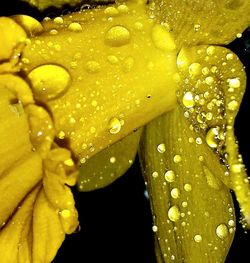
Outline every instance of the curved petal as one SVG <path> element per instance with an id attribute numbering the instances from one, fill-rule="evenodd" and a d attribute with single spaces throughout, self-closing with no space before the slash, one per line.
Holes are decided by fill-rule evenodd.
<path id="1" fill-rule="evenodd" d="M 243 222 L 250 226 L 250 185 L 243 162 L 238 150 L 238 146 L 234 134 L 234 122 L 245 90 L 246 82 L 246 76 L 244 67 L 236 55 L 226 48 L 211 46 L 196 46 L 198 47 L 185 48 L 180 51 L 177 62 L 182 82 L 179 94 L 179 100 L 183 107 L 185 112 L 184 114 L 189 120 L 194 129 L 206 136 L 206 143 L 219 155 L 221 159 L 229 168 L 228 172 L 231 182 L 231 186 L 235 192 L 243 214 L 244 218 Z"/>
<path id="2" fill-rule="evenodd" d="M 250 2 L 247 0 L 194 0 L 185 1 L 181 0 L 152 0 L 150 2 L 148 10 L 151 15 L 156 17 L 160 22 L 165 23 L 165 25 L 173 35 L 179 47 L 201 44 L 213 44 L 222 45 L 227 44 L 236 38 L 238 34 L 242 33 L 250 24 L 249 11 L 250 13 Z"/>
<path id="3" fill-rule="evenodd" d="M 140 138 L 141 133 L 141 129 L 108 147 L 88 160 L 83 160 L 85 163 L 82 164 L 79 169 L 78 183 L 78 187 L 79 191 L 89 191 L 105 187 L 113 182 L 127 171 L 132 164 L 136 155 Z"/>
<path id="4" fill-rule="evenodd" d="M 33 235 L 32 258 L 32 262 L 42 262 L 47 263 L 51 262 L 55 256 L 65 237 L 65 233 L 64 232 L 58 215 L 58 211 L 55 210 L 49 202 L 45 195 L 44 190 L 41 190 L 38 196 L 34 207 L 33 218 Z"/>
<path id="5" fill-rule="evenodd" d="M 224 262 L 234 236 L 234 224 L 235 220 L 234 216 L 233 203 L 229 189 L 218 178 L 224 177 L 224 169 L 222 168 L 218 158 L 205 143 L 193 142 L 189 138 L 199 138 L 196 132 L 190 129 L 190 125 L 183 115 L 180 107 L 153 121 L 145 127 L 145 134 L 140 153 L 144 174 L 150 199 L 154 223 L 153 230 L 156 236 L 157 244 L 160 248 L 162 262 L 169 262 L 173 260 L 180 262 L 184 260 L 188 263 Z M 166 147 L 164 152 L 162 149 L 162 143 Z M 201 135 L 200 139 L 205 140 Z"/>
<path id="6" fill-rule="evenodd" d="M 31 86 L 37 100 L 45 104 L 51 113 L 54 120 L 58 143 L 71 150 L 77 159 L 88 158 L 129 134 L 136 128 L 140 127 L 150 120 L 168 110 L 172 109 L 176 104 L 176 53 L 174 41 L 166 30 L 147 16 L 144 5 L 124 4 L 93 9 L 51 20 L 42 23 L 45 32 L 36 37 L 31 38 L 30 44 L 25 47 L 22 57 L 30 62 L 22 66 L 23 72 Z M 124 124 L 119 132 L 113 134 L 111 125 L 114 118 Z M 168 87 L 168 95 L 166 96 L 166 87 Z M 46 82 L 46 88 L 42 84 Z"/>
<path id="7" fill-rule="evenodd" d="M 35 200 L 40 186 L 37 186 L 32 192 L 28 194 L 24 201 L 22 202 L 14 215 L 8 222 L 4 228 L 0 233 L 0 244 L 1 262 L 18 262 L 22 263 L 26 262 L 27 263 L 31 262 L 31 249 L 29 237 L 29 232 L 31 227 L 32 217 L 32 212 Z"/>

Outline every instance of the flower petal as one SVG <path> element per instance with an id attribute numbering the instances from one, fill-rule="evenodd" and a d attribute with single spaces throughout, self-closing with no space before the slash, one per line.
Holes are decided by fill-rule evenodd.
<path id="1" fill-rule="evenodd" d="M 159 248 L 160 246 L 162 262 L 167 262 L 173 260 L 180 263 L 185 257 L 185 262 L 195 262 L 199 263 L 214 262 L 224 262 L 233 238 L 235 220 L 232 200 L 230 191 L 218 178 L 224 177 L 224 170 L 219 162 L 219 159 L 203 141 L 203 143 L 191 142 L 189 138 L 197 138 L 197 134 L 190 129 L 188 121 L 183 117 L 183 113 L 180 107 L 151 122 L 145 129 L 145 135 L 140 154 L 141 159 L 150 199 L 154 223 L 153 230 L 156 235 Z M 159 151 L 161 143 L 166 146 L 166 151 Z M 204 141 L 204 136 L 200 138 Z"/>
<path id="2" fill-rule="evenodd" d="M 64 232 L 59 218 L 58 213 L 49 202 L 46 197 L 44 190 L 41 190 L 38 196 L 34 207 L 33 218 L 33 237 L 32 258 L 33 262 L 51 262 L 55 256 L 65 237 L 65 233 Z"/>
<path id="3" fill-rule="evenodd" d="M 189 119 L 191 125 L 206 137 L 206 143 L 219 155 L 222 162 L 229 168 L 228 172 L 230 181 L 230 187 L 234 190 L 242 211 L 244 218 L 243 223 L 250 227 L 250 186 L 243 161 L 238 149 L 238 145 L 234 135 L 234 122 L 245 90 L 246 82 L 246 76 L 244 67 L 236 55 L 226 48 L 211 46 L 196 46 L 198 47 L 185 48 L 181 50 L 178 56 L 177 62 L 182 82 L 179 94 L 179 102 L 183 105 L 185 117 Z"/>
<path id="4" fill-rule="evenodd" d="M 31 227 L 33 206 L 40 186 L 37 186 L 32 192 L 28 194 L 24 201 L 22 202 L 14 215 L 8 222 L 4 228 L 0 233 L 0 248 L 1 258 L 2 262 L 14 262 L 27 263 L 31 262 L 31 248 L 28 236 Z"/>
<path id="5" fill-rule="evenodd" d="M 227 44 L 236 38 L 238 34 L 242 33 L 250 24 L 249 11 L 250 13 L 250 2 L 247 0 L 194 0 L 185 1 L 181 0 L 152 0 L 149 5 L 149 13 L 165 24 L 169 29 L 173 35 L 179 47 L 200 44 L 215 44 L 222 45 Z"/>
<path id="6" fill-rule="evenodd" d="M 79 191 L 89 191 L 97 189 L 102 188 L 110 184 L 125 173 L 129 168 L 132 164 L 136 155 L 141 134 L 141 130 L 139 130 L 131 134 L 114 144 L 95 155 L 88 160 L 80 166 L 79 170 L 78 183 L 78 187 Z"/>
<path id="7" fill-rule="evenodd" d="M 124 4 L 89 10 L 41 23 L 46 31 L 39 36 L 31 38 L 30 44 L 26 46 L 23 55 L 23 59 L 28 60 L 28 64 L 23 64 L 23 72 L 30 83 L 36 99 L 42 102 L 50 111 L 54 120 L 58 143 L 71 150 L 78 160 L 89 157 L 124 137 L 153 118 L 173 108 L 176 104 L 176 58 L 177 54 L 173 40 L 166 30 L 147 16 L 144 5 Z M 110 125 L 114 118 L 125 123 L 117 134 L 110 132 Z M 45 89 L 43 83 L 47 83 Z"/>

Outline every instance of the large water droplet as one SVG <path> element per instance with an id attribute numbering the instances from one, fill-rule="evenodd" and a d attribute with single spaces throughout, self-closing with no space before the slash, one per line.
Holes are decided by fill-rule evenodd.
<path id="1" fill-rule="evenodd" d="M 126 27 L 118 25 L 110 28 L 107 32 L 105 36 L 105 41 L 108 45 L 116 47 L 122 46 L 127 44 L 130 42 L 130 38 L 131 38 L 129 30 Z"/>
<path id="2" fill-rule="evenodd" d="M 194 96 L 192 92 L 186 92 L 183 96 L 182 101 L 184 106 L 188 108 L 192 108 L 195 104 Z"/>
<path id="3" fill-rule="evenodd" d="M 160 153 L 164 153 L 166 151 L 166 147 L 164 143 L 162 143 L 157 146 L 157 151 Z"/>
<path id="4" fill-rule="evenodd" d="M 221 224 L 217 226 L 216 229 L 216 234 L 220 239 L 224 239 L 228 236 L 229 232 L 228 228 L 225 224 Z"/>
<path id="5" fill-rule="evenodd" d="M 179 198 L 180 196 L 180 190 L 177 188 L 173 188 L 171 191 L 171 197 L 175 199 Z"/>
<path id="6" fill-rule="evenodd" d="M 212 148 L 217 148 L 218 144 L 219 130 L 218 128 L 212 128 L 210 129 L 209 129 L 206 135 L 206 142 L 208 145 L 209 146 Z"/>
<path id="7" fill-rule="evenodd" d="M 36 68 L 31 71 L 28 75 L 28 79 L 30 80 L 32 88 L 33 91 L 36 99 L 41 101 L 45 101 L 53 99 L 64 93 L 67 89 L 70 83 L 71 79 L 70 75 L 69 74 L 67 70 L 62 67 L 57 65 L 47 64 L 48 65 L 43 65 Z"/>
<path id="8" fill-rule="evenodd" d="M 119 133 L 119 130 L 120 132 L 122 126 L 121 121 L 117 118 L 112 118 L 109 123 L 109 131 L 111 134 L 115 134 Z"/>
<path id="9" fill-rule="evenodd" d="M 69 24 L 68 28 L 70 31 L 77 32 L 81 32 L 82 30 L 82 28 L 81 24 L 80 24 L 76 22 L 73 22 Z"/>
<path id="10" fill-rule="evenodd" d="M 165 175 L 165 180 L 168 182 L 173 182 L 175 179 L 175 174 L 173 170 L 168 170 L 168 172 L 167 170 L 165 174 L 164 177 Z"/>
<path id="11" fill-rule="evenodd" d="M 194 240 L 195 242 L 200 243 L 202 240 L 202 236 L 198 234 L 194 236 Z"/>
<path id="12" fill-rule="evenodd" d="M 168 216 L 171 221 L 175 222 L 179 220 L 180 218 L 180 213 L 179 209 L 177 205 L 175 205 L 171 207 L 170 208 L 168 211 Z"/>

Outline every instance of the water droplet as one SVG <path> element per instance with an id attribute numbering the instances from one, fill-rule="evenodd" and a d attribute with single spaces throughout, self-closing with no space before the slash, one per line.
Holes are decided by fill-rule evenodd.
<path id="1" fill-rule="evenodd" d="M 163 25 L 157 24 L 153 26 L 152 33 L 152 38 L 153 42 L 156 47 L 157 48 L 164 51 L 168 51 L 175 50 L 176 46 L 173 38 L 171 35 Z"/>
<path id="2" fill-rule="evenodd" d="M 175 155 L 173 159 L 175 163 L 180 163 L 182 160 L 181 156 L 179 155 Z"/>
<path id="3" fill-rule="evenodd" d="M 62 17 L 56 17 L 53 19 L 54 23 L 59 24 L 63 24 L 64 21 Z"/>
<path id="4" fill-rule="evenodd" d="M 124 4 L 122 4 L 117 7 L 117 8 L 120 13 L 127 13 L 129 10 L 128 6 Z"/>
<path id="5" fill-rule="evenodd" d="M 105 36 L 105 40 L 108 45 L 116 47 L 122 46 L 128 44 L 130 41 L 130 33 L 128 29 L 123 26 L 121 26 L 117 25 L 110 28 L 107 32 Z"/>
<path id="6" fill-rule="evenodd" d="M 159 172 L 154 171 L 152 174 L 153 179 L 154 178 L 157 178 L 159 174 L 157 173 Z"/>
<path id="7" fill-rule="evenodd" d="M 228 103 L 227 108 L 231 111 L 236 111 L 238 109 L 239 105 L 239 103 L 235 100 L 233 100 Z"/>
<path id="8" fill-rule="evenodd" d="M 82 31 L 82 27 L 81 24 L 80 24 L 77 22 L 73 22 L 69 24 L 68 28 L 69 30 L 74 32 L 78 32 Z"/>
<path id="9" fill-rule="evenodd" d="M 104 10 L 104 12 L 105 14 L 109 16 L 114 16 L 119 14 L 119 13 L 118 9 L 112 6 L 108 7 Z"/>
<path id="10" fill-rule="evenodd" d="M 190 108 L 194 106 L 195 105 L 194 96 L 192 92 L 186 92 L 183 97 L 182 102 L 185 107 Z"/>
<path id="11" fill-rule="evenodd" d="M 200 30 L 201 26 L 200 24 L 195 24 L 194 27 L 194 31 L 198 32 Z"/>
<path id="12" fill-rule="evenodd" d="M 55 29 L 52 29 L 48 32 L 52 35 L 57 35 L 58 33 L 59 32 Z"/>
<path id="13" fill-rule="evenodd" d="M 120 132 L 122 125 L 121 126 L 121 121 L 117 118 L 112 118 L 109 122 L 109 132 L 112 134 L 116 134 Z"/>
<path id="14" fill-rule="evenodd" d="M 209 46 L 206 51 L 208 55 L 211 55 L 209 56 L 214 55 L 215 51 L 215 47 L 213 46 Z"/>
<path id="15" fill-rule="evenodd" d="M 196 140 L 195 140 L 198 145 L 201 145 L 202 144 L 202 140 L 201 137 L 197 137 Z"/>
<path id="16" fill-rule="evenodd" d="M 202 70 L 201 65 L 200 63 L 192 63 L 189 67 L 189 71 L 190 75 L 196 76 L 201 74 L 201 68 Z"/>
<path id="17" fill-rule="evenodd" d="M 239 88 L 241 84 L 240 80 L 237 78 L 232 78 L 234 79 L 229 79 L 228 81 L 230 89 L 231 88 Z"/>
<path id="18" fill-rule="evenodd" d="M 57 65 L 47 64 L 48 65 L 43 65 L 36 68 L 31 71 L 28 75 L 28 77 L 31 83 L 32 89 L 36 98 L 37 99 L 43 101 L 51 100 L 52 99 L 56 98 L 64 93 L 67 89 L 70 83 L 71 79 L 71 78 L 68 72 L 62 67 Z"/>
<path id="19" fill-rule="evenodd" d="M 188 184 L 188 183 L 184 185 L 184 190 L 188 192 L 189 192 L 193 189 L 192 188 L 191 184 Z"/>
<path id="20" fill-rule="evenodd" d="M 90 73 L 98 73 L 100 71 L 101 67 L 99 63 L 97 61 L 91 60 L 90 62 L 89 60 L 86 64 L 86 70 Z"/>
<path id="21" fill-rule="evenodd" d="M 234 57 L 233 53 L 228 53 L 226 56 L 227 61 L 228 60 L 232 60 Z"/>
<path id="22" fill-rule="evenodd" d="M 60 132 L 59 130 L 57 137 L 60 139 L 64 139 L 65 137 L 65 132 L 61 130 Z"/>
<path id="23" fill-rule="evenodd" d="M 166 181 L 171 183 L 172 182 L 175 180 L 175 174 L 173 170 L 170 170 L 166 171 L 166 172 L 164 176 Z"/>
<path id="24" fill-rule="evenodd" d="M 114 164 L 116 162 L 116 158 L 115 157 L 111 157 L 110 159 L 110 163 Z"/>
<path id="25" fill-rule="evenodd" d="M 214 82 L 214 78 L 210 76 L 209 76 L 205 78 L 205 83 L 208 85 L 212 85 Z"/>
<path id="26" fill-rule="evenodd" d="M 228 235 L 229 233 L 228 228 L 225 224 L 221 224 L 217 226 L 216 229 L 216 235 L 221 239 L 225 239 Z"/>
<path id="27" fill-rule="evenodd" d="M 180 190 L 177 188 L 173 188 L 171 191 L 171 197 L 175 199 L 179 198 L 180 196 Z"/>
<path id="28" fill-rule="evenodd" d="M 168 216 L 171 221 L 175 222 L 179 220 L 180 218 L 180 213 L 179 209 L 177 205 L 175 205 L 171 207 L 170 208 L 168 211 Z"/>
<path id="29" fill-rule="evenodd" d="M 209 147 L 214 148 L 215 148 L 219 145 L 218 144 L 219 128 L 210 128 L 207 133 L 206 136 L 206 143 L 207 143 Z"/>
<path id="30" fill-rule="evenodd" d="M 162 143 L 157 146 L 157 151 L 160 153 L 164 153 L 166 151 L 166 147 L 164 143 Z"/>
<path id="31" fill-rule="evenodd" d="M 198 234 L 194 236 L 194 240 L 195 242 L 200 243 L 202 240 L 202 236 Z"/>
<path id="32" fill-rule="evenodd" d="M 155 225 L 154 224 L 152 228 L 153 232 L 157 232 L 158 231 L 158 227 Z"/>

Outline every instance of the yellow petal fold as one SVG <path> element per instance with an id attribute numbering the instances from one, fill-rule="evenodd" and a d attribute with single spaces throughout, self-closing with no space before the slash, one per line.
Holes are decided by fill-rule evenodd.
<path id="1" fill-rule="evenodd" d="M 14 215 L 8 222 L 4 228 L 0 233 L 0 245 L 1 261 L 8 263 L 17 262 L 22 263 L 27 262 L 25 263 L 33 262 L 31 258 L 31 248 L 30 244 L 29 233 L 31 228 L 32 218 L 32 212 L 35 200 L 40 186 L 38 186 L 31 191 L 17 209 L 16 213 Z"/>
<path id="2" fill-rule="evenodd" d="M 138 148 L 141 132 L 142 130 L 140 129 L 114 144 L 108 147 L 102 151 L 98 153 L 89 159 L 82 160 L 83 164 L 79 167 L 78 186 L 79 191 L 89 191 L 97 189 L 102 188 L 110 184 L 125 173 L 129 168 L 132 164 L 136 155 Z"/>
<path id="3" fill-rule="evenodd" d="M 153 0 L 149 2 L 148 10 L 149 14 L 164 24 L 173 35 L 179 47 L 201 44 L 214 44 L 221 45 L 228 44 L 243 32 L 250 24 L 249 11 L 250 13 L 250 2 L 247 0 L 193 0 L 186 1 L 180 0 Z"/>
<path id="4" fill-rule="evenodd" d="M 224 171 L 220 163 L 219 159 L 204 142 L 205 137 L 197 135 L 189 126 L 190 125 L 183 115 L 182 109 L 180 107 L 153 121 L 145 127 L 145 133 L 140 153 L 147 189 L 149 194 L 154 224 L 152 228 L 156 236 L 157 247 L 159 262 L 183 261 L 192 263 L 195 262 L 199 263 L 214 262 L 223 263 L 225 259 L 233 239 L 235 221 L 233 203 L 229 188 L 226 187 L 219 178 L 224 177 Z M 167 147 L 163 150 L 162 143 Z"/>
<path id="5" fill-rule="evenodd" d="M 59 218 L 58 213 L 49 202 L 43 190 L 41 190 L 38 196 L 34 207 L 33 218 L 33 235 L 32 258 L 32 263 L 40 263 L 38 262 L 48 263 L 52 262 L 52 261 L 55 256 L 65 237 L 65 233 L 64 232 Z"/>

